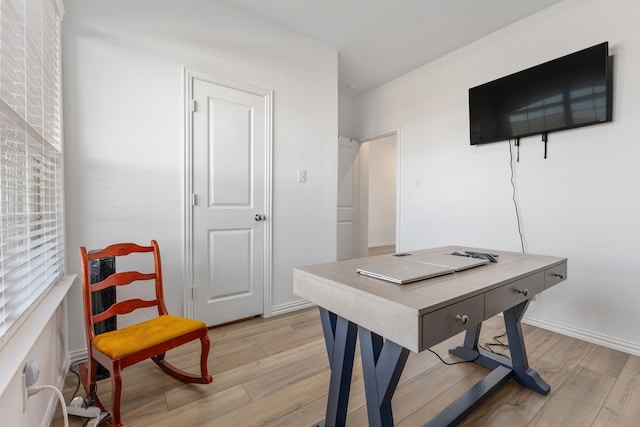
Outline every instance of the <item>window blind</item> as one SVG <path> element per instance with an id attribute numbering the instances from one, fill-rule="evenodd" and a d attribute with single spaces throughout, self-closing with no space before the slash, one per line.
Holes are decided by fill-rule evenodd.
<path id="1" fill-rule="evenodd" d="M 60 81 L 60 4 L 54 0 L 0 0 L 0 269 L 0 337 L 4 336 L 10 328 L 41 294 L 64 273 L 64 209 L 62 165 Z"/>

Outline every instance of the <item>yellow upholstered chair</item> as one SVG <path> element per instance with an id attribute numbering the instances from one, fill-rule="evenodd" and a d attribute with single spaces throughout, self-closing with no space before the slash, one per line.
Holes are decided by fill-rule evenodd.
<path id="1" fill-rule="evenodd" d="M 85 385 L 91 398 L 95 400 L 95 405 L 106 411 L 96 394 L 96 384 L 97 362 L 105 367 L 110 373 L 112 384 L 112 405 L 111 410 L 114 426 L 121 427 L 120 400 L 122 383 L 121 370 L 145 359 L 152 359 L 163 371 L 184 382 L 206 384 L 212 382 L 212 377 L 208 374 L 207 363 L 210 343 L 206 325 L 200 321 L 169 315 L 164 302 L 161 262 L 158 244 L 154 239 L 148 247 L 130 243 L 113 244 L 102 250 L 88 252 L 84 246 L 80 248 L 83 272 L 83 292 L 84 312 L 89 360 L 87 377 Z M 143 273 L 136 271 L 118 272 L 97 283 L 90 284 L 90 261 L 110 256 L 123 257 L 135 253 L 153 253 L 154 271 L 150 273 Z M 155 281 L 155 298 L 151 300 L 144 300 L 137 298 L 117 302 L 101 313 L 93 313 L 91 294 L 113 286 L 132 286 L 139 285 L 146 281 Z M 165 351 L 197 339 L 201 341 L 200 375 L 189 374 L 175 367 L 164 360 Z M 130 326 L 96 335 L 94 328 L 94 324 L 117 315 L 125 315 L 140 308 L 157 307 L 157 316 L 145 321 Z"/>

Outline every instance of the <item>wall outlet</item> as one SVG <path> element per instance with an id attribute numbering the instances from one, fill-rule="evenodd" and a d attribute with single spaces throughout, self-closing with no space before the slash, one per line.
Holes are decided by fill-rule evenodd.
<path id="1" fill-rule="evenodd" d="M 307 171 L 305 170 L 298 170 L 297 173 L 297 179 L 298 183 L 306 183 L 307 177 Z"/>
<path id="2" fill-rule="evenodd" d="M 22 376 L 23 402 L 23 412 L 26 412 L 27 408 L 27 403 L 29 398 L 27 389 L 32 386 L 36 383 L 39 377 L 40 371 L 40 366 L 37 361 L 33 360 L 29 360 L 25 365 Z"/>
<path id="3" fill-rule="evenodd" d="M 34 360 L 31 360 L 26 363 L 24 370 L 25 376 L 26 376 L 25 381 L 27 388 L 33 386 L 38 380 L 40 372 L 40 366 L 38 362 Z"/>

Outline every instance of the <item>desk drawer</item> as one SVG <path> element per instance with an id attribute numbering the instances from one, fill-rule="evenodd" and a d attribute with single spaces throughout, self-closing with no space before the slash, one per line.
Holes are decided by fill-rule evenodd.
<path id="1" fill-rule="evenodd" d="M 545 289 L 545 277 L 543 271 L 535 274 L 505 285 L 486 293 L 485 296 L 485 318 L 489 318 L 510 308 L 530 298 L 534 295 L 541 292 Z"/>
<path id="2" fill-rule="evenodd" d="M 545 270 L 545 289 L 549 288 L 566 279 L 567 277 L 567 264 L 566 262 L 551 268 Z"/>
<path id="3" fill-rule="evenodd" d="M 481 323 L 484 319 L 484 295 L 478 295 L 476 296 L 422 316 L 422 343 L 421 350 L 430 347 L 470 327 Z"/>

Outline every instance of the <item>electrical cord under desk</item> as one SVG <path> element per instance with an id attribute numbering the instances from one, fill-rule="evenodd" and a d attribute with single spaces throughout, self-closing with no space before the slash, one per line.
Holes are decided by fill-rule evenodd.
<path id="1" fill-rule="evenodd" d="M 490 352 L 510 359 L 509 355 L 499 352 L 493 350 L 491 346 L 498 346 L 509 349 L 508 343 L 504 343 L 498 339 L 506 337 L 506 331 L 499 335 L 493 337 L 494 342 L 485 342 L 484 346 L 480 345 L 478 346 L 488 352 Z M 448 362 L 443 359 L 438 353 L 428 348 L 426 349 L 437 356 L 440 361 L 444 364 L 449 366 L 466 363 L 471 363 L 476 361 L 480 356 L 479 352 L 474 359 L 470 360 L 465 360 L 453 362 Z"/>

